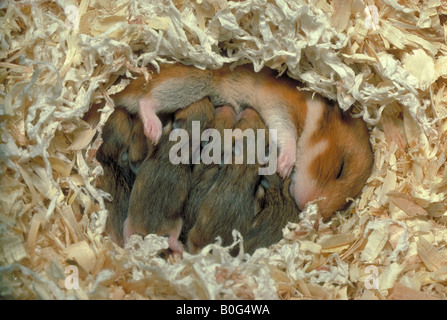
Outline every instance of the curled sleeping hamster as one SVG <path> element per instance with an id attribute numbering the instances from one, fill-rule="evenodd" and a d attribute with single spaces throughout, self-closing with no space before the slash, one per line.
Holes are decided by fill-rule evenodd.
<path id="1" fill-rule="evenodd" d="M 206 164 L 202 161 L 198 164 L 194 165 L 192 171 L 192 186 L 186 203 L 184 208 L 183 217 L 184 222 L 181 234 L 182 241 L 186 242 L 187 235 L 196 222 L 198 210 L 204 198 L 215 183 L 218 173 L 224 162 L 224 130 L 228 129 L 232 130 L 236 120 L 236 115 L 232 107 L 228 106 L 222 106 L 215 109 L 214 124 L 214 134 L 209 134 L 208 144 L 205 144 L 202 150 L 203 155 L 207 154 L 211 157 L 217 156 L 211 163 Z M 229 150 L 230 156 L 232 152 L 232 141 L 230 141 Z M 219 150 L 216 145 L 220 145 L 220 154 L 217 154 Z M 205 130 L 203 134 L 205 136 L 207 131 Z M 217 197 L 220 195 L 213 195 Z"/>
<path id="2" fill-rule="evenodd" d="M 197 210 L 197 220 L 188 235 L 187 244 L 189 253 L 196 253 L 205 246 L 215 241 L 216 237 L 220 236 L 222 240 L 222 245 L 227 246 L 233 242 L 232 231 L 237 230 L 243 235 L 247 232 L 251 221 L 256 213 L 257 190 L 261 176 L 257 172 L 262 164 L 258 161 L 248 161 L 251 155 L 256 154 L 257 142 L 260 138 L 266 139 L 267 130 L 262 120 L 256 111 L 252 109 L 245 109 L 238 116 L 234 134 L 235 138 L 233 164 L 223 164 L 214 178 L 214 183 L 203 198 Z M 252 139 L 244 138 L 241 132 L 251 137 Z M 255 129 L 265 129 L 259 132 Z"/>
<path id="3" fill-rule="evenodd" d="M 134 183 L 130 198 L 128 216 L 124 224 L 124 242 L 126 243 L 132 234 L 146 235 L 152 233 L 168 237 L 169 248 L 173 251 L 174 255 L 181 255 L 183 251 L 183 246 L 178 240 L 182 226 L 181 214 L 190 189 L 190 177 L 191 171 L 190 164 L 174 164 L 171 160 L 170 150 L 179 142 L 169 140 L 169 133 L 164 133 L 159 144 L 155 146 L 151 154 L 143 160 Z M 203 99 L 175 113 L 173 125 L 173 129 L 184 129 L 191 138 L 192 121 L 200 121 L 202 128 L 212 124 L 214 116 L 213 107 L 208 99 Z M 192 150 L 187 146 L 190 153 Z"/>
<path id="4" fill-rule="evenodd" d="M 299 211 L 289 191 L 290 179 L 283 180 L 278 174 L 263 176 L 261 183 L 264 189 L 264 194 L 262 199 L 261 210 L 254 218 L 252 222 L 249 230 L 244 237 L 244 251 L 251 254 L 258 248 L 267 247 L 278 242 L 282 239 L 282 229 L 286 226 L 288 222 L 299 222 Z"/>
<path id="5" fill-rule="evenodd" d="M 143 125 L 137 115 L 131 115 L 123 108 L 117 107 L 109 117 L 104 126 L 102 134 L 103 141 L 96 154 L 96 159 L 100 162 L 104 169 L 104 173 L 100 178 L 100 187 L 112 196 L 111 200 L 105 199 L 105 204 L 108 214 L 105 231 L 111 238 L 115 242 L 123 247 L 123 225 L 127 215 L 130 195 L 137 171 L 139 166 L 150 150 L 150 143 L 144 134 L 143 129 Z"/>
<path id="6" fill-rule="evenodd" d="M 271 70 L 266 69 L 257 73 L 247 67 L 238 67 L 232 70 L 227 67 L 216 70 L 202 70 L 189 66 L 176 64 L 161 66 L 161 72 L 153 75 L 152 80 L 148 83 L 142 78 L 132 81 L 126 89 L 113 97 L 116 103 L 125 105 L 130 112 L 139 113 L 142 119 L 146 136 L 157 144 L 161 134 L 161 123 L 157 115 L 163 112 L 171 112 L 184 108 L 208 95 L 214 105 L 230 104 L 238 113 L 244 106 L 250 106 L 258 112 L 269 129 L 276 129 L 279 152 L 276 171 L 285 177 L 292 173 L 291 193 L 297 204 L 302 210 L 308 202 L 321 198 L 325 198 L 319 204 L 320 213 L 327 218 L 335 211 L 345 209 L 347 198 L 355 198 L 361 191 L 371 171 L 373 157 L 369 142 L 369 136 L 365 123 L 360 119 L 353 119 L 349 114 L 341 112 L 338 107 L 317 95 L 298 90 L 299 83 L 286 77 L 279 77 Z"/>

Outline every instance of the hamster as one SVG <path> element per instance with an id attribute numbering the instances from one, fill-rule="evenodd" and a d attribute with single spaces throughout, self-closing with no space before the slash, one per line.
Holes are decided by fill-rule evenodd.
<path id="1" fill-rule="evenodd" d="M 305 125 L 298 142 L 297 159 L 291 179 L 290 191 L 299 209 L 303 210 L 308 202 L 318 199 L 319 211 L 324 218 L 328 218 L 336 211 L 344 210 L 349 204 L 347 198 L 355 198 L 361 191 L 372 170 L 373 160 L 373 155 L 369 140 L 369 133 L 365 124 L 361 119 L 354 119 L 347 112 L 343 112 L 334 105 L 330 106 L 328 101 L 316 97 L 307 101 L 308 111 L 306 112 Z"/>
<path id="2" fill-rule="evenodd" d="M 254 218 L 248 231 L 244 238 L 244 251 L 251 254 L 258 248 L 267 247 L 278 242 L 282 239 L 282 229 L 286 226 L 288 222 L 299 222 L 299 216 L 300 212 L 292 197 L 289 192 L 290 178 L 284 180 L 277 174 L 264 176 L 261 183 L 264 187 L 264 193 L 262 201 L 262 209 Z"/>
<path id="3" fill-rule="evenodd" d="M 104 174 L 100 177 L 100 187 L 112 196 L 112 200 L 105 200 L 105 204 L 108 214 L 105 231 L 115 243 L 123 247 L 123 225 L 127 215 L 130 195 L 139 165 L 150 151 L 151 144 L 145 136 L 143 130 L 143 125 L 137 115 L 128 114 L 124 108 L 117 107 L 107 120 L 103 128 L 102 137 L 103 141 L 96 154 L 96 158 L 102 166 L 104 170 Z"/>
<path id="4" fill-rule="evenodd" d="M 241 164 L 237 164 L 238 157 L 244 157 L 244 154 L 248 153 L 248 144 L 243 137 L 236 132 L 235 135 L 235 150 L 232 164 L 224 164 L 214 177 L 215 182 L 204 197 L 197 210 L 197 219 L 193 227 L 189 232 L 187 241 L 188 251 L 193 254 L 197 252 L 206 245 L 215 241 L 216 237 L 220 236 L 222 239 L 222 245 L 226 246 L 231 244 L 233 240 L 232 236 L 232 232 L 235 228 L 243 235 L 247 232 L 251 221 L 256 213 L 257 190 L 261 176 L 258 175 L 258 169 L 261 164 L 258 162 L 251 164 L 247 163 L 247 157 L 241 161 Z M 256 129 L 266 129 L 265 125 L 257 112 L 252 109 L 245 109 L 238 116 L 235 128 L 244 131 L 252 128 L 257 135 Z M 241 139 L 244 153 L 238 150 L 238 141 Z M 259 134 L 256 139 L 260 138 Z"/>
<path id="5" fill-rule="evenodd" d="M 170 151 L 178 142 L 169 140 L 169 133 L 164 133 L 161 138 L 160 142 L 148 157 L 146 157 L 140 167 L 130 195 L 128 216 L 124 223 L 124 243 L 126 243 L 131 235 L 136 233 L 144 236 L 151 233 L 155 233 L 159 235 L 167 235 L 169 246 L 174 255 L 182 255 L 183 247 L 178 239 L 182 226 L 181 214 L 190 189 L 191 164 L 176 164 L 172 162 Z M 214 120 L 213 107 L 208 99 L 203 99 L 186 108 L 175 112 L 173 128 L 184 129 L 188 134 L 188 145 L 192 130 L 192 121 L 200 121 L 201 126 L 208 127 Z M 188 147 L 190 153 L 193 148 Z"/>
<path id="6" fill-rule="evenodd" d="M 187 236 L 189 232 L 196 222 L 198 211 L 201 203 L 215 183 L 220 169 L 223 165 L 224 147 L 224 142 L 223 138 L 225 129 L 233 129 L 236 119 L 236 115 L 233 109 L 229 106 L 222 106 L 215 109 L 214 124 L 214 128 L 218 131 L 221 138 L 220 144 L 221 148 L 221 163 L 217 163 L 205 164 L 202 162 L 193 166 L 192 175 L 192 186 L 184 209 L 183 216 L 184 223 L 181 235 L 181 239 L 186 242 Z"/>
<path id="7" fill-rule="evenodd" d="M 216 160 L 216 164 L 221 164 L 225 161 L 224 157 L 226 156 L 224 150 L 225 146 L 224 142 L 225 136 L 225 130 L 232 130 L 235 124 L 236 118 L 236 114 L 231 106 L 220 106 L 215 108 L 214 128 L 208 128 L 215 132 L 220 138 L 214 137 L 214 132 L 209 132 L 205 131 L 202 138 L 202 161 L 198 164 L 194 166 L 193 173 L 194 178 L 196 181 L 200 181 L 200 175 L 210 164 L 205 164 L 205 160 L 209 162 Z M 214 144 L 219 145 L 221 153 L 214 155 Z M 231 157 L 232 141 L 230 143 L 228 153 Z M 207 156 L 210 160 L 206 160 Z"/>
<path id="8" fill-rule="evenodd" d="M 266 70 L 256 73 L 245 67 L 239 67 L 232 71 L 227 67 L 216 70 L 203 70 L 179 64 L 174 65 L 162 65 L 160 74 L 154 74 L 150 83 L 145 84 L 144 79 L 140 78 L 130 83 L 124 91 L 112 96 L 117 103 L 127 106 L 129 111 L 139 113 L 144 123 L 146 136 L 156 143 L 159 139 L 161 134 L 161 121 L 156 115 L 161 112 L 171 112 L 183 108 L 205 96 L 209 96 L 213 105 L 231 105 L 238 114 L 246 106 L 252 107 L 259 113 L 269 129 L 276 129 L 278 133 L 279 156 L 277 169 L 283 176 L 288 176 L 295 162 L 297 133 L 296 125 L 290 115 L 289 109 L 302 102 L 301 94 L 296 90 L 296 85 L 291 85 L 286 81 L 276 78 L 272 72 Z"/>
<path id="9" fill-rule="evenodd" d="M 366 124 L 360 119 L 353 119 L 349 114 L 341 112 L 338 107 L 318 95 L 298 90 L 299 83 L 286 77 L 279 77 L 267 69 L 257 73 L 247 67 L 238 67 L 231 71 L 227 66 L 218 70 L 202 70 L 189 66 L 176 64 L 161 66 L 161 73 L 153 75 L 151 82 L 146 83 L 142 77 L 133 81 L 124 90 L 113 97 L 116 103 L 124 104 L 130 112 L 139 113 L 143 121 L 146 136 L 156 143 L 160 138 L 161 124 L 157 115 L 161 112 L 173 111 L 183 108 L 208 95 L 214 105 L 230 104 L 238 113 L 243 106 L 250 106 L 258 112 L 269 129 L 276 129 L 279 152 L 277 163 L 277 171 L 283 177 L 289 176 L 292 171 L 291 193 L 298 206 L 303 210 L 308 202 L 321 198 L 326 198 L 319 203 L 319 208 L 323 217 L 330 217 L 332 213 L 346 208 L 346 198 L 355 198 L 360 192 L 371 172 L 373 160 Z"/>

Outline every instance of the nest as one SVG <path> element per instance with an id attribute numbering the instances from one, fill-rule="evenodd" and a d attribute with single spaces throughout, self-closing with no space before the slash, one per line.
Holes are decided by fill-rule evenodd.
<path id="1" fill-rule="evenodd" d="M 0 297 L 16 299 L 418 299 L 445 299 L 447 295 L 447 177 L 446 154 L 447 132 L 447 7 L 444 1 L 407 1 L 317 0 L 289 1 L 250 0 L 239 2 L 220 0 L 173 1 L 73 0 L 8 1 L 0 3 L 0 104 L 1 142 L 0 247 Z M 103 201 L 108 195 L 96 186 L 103 169 L 93 156 L 101 142 L 101 129 L 115 107 L 108 96 L 123 89 L 128 83 L 116 80 L 121 76 L 150 75 L 147 69 L 168 61 L 177 61 L 201 68 L 217 68 L 225 64 L 252 63 L 257 70 L 267 66 L 301 81 L 311 90 L 338 102 L 341 109 L 351 111 L 368 122 L 375 159 L 373 171 L 361 194 L 345 212 L 338 213 L 328 222 L 320 221 L 314 203 L 307 207 L 299 224 L 289 224 L 283 231 L 283 240 L 269 247 L 258 249 L 253 255 L 243 254 L 233 257 L 228 252 L 244 240 L 235 232 L 233 246 L 222 247 L 218 239 L 196 255 L 185 254 L 180 261 L 159 258 L 158 251 L 168 247 L 167 240 L 159 236 L 132 237 L 128 249 L 119 248 L 103 232 L 107 214 Z M 93 128 L 81 119 L 93 104 L 104 103 L 99 124 Z"/>

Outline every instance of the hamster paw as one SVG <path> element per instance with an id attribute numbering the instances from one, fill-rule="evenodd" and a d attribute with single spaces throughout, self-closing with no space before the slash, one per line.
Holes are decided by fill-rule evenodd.
<path id="1" fill-rule="evenodd" d="M 283 179 L 289 176 L 296 162 L 297 142 L 296 138 L 293 133 L 288 130 L 282 129 L 278 129 L 278 133 L 277 141 L 279 148 L 279 153 L 277 157 L 277 166 L 276 171 Z"/>
<path id="2" fill-rule="evenodd" d="M 169 248 L 172 250 L 172 255 L 177 258 L 181 258 L 183 253 L 183 246 L 181 242 L 177 239 L 177 236 L 171 235 L 170 235 L 168 239 Z"/>
<path id="3" fill-rule="evenodd" d="M 155 113 L 156 105 L 153 101 L 147 98 L 142 98 L 139 103 L 140 105 L 139 110 L 141 119 L 144 125 L 144 132 L 145 136 L 149 138 L 154 144 L 157 144 L 162 134 L 162 124 L 159 118 Z"/>
<path id="4" fill-rule="evenodd" d="M 296 154 L 287 150 L 283 151 L 280 151 L 280 153 L 277 160 L 277 171 L 280 176 L 284 178 L 288 177 L 290 174 L 293 168 L 296 161 Z"/>

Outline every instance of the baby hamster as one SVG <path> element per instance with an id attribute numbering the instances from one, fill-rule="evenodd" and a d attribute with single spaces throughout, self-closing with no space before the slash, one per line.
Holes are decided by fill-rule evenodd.
<path id="1" fill-rule="evenodd" d="M 300 212 L 289 192 L 290 178 L 288 178 L 284 181 L 278 174 L 263 176 L 262 184 L 265 190 L 262 202 L 262 209 L 254 218 L 248 231 L 244 238 L 244 251 L 251 254 L 258 248 L 267 247 L 278 242 L 282 239 L 282 229 L 286 226 L 288 222 L 299 222 L 299 216 Z"/>
<path id="2" fill-rule="evenodd" d="M 128 216 L 124 224 L 124 238 L 125 244 L 130 236 L 135 233 L 143 235 L 154 233 L 161 235 L 167 235 L 169 246 L 175 255 L 182 255 L 183 247 L 178 239 L 182 226 L 181 214 L 190 189 L 191 164 L 174 164 L 170 156 L 170 151 L 178 142 L 169 140 L 169 133 L 165 133 L 162 137 L 159 144 L 155 146 L 153 151 L 143 162 L 140 167 L 131 193 Z M 208 127 L 214 118 L 213 107 L 208 99 L 203 99 L 186 108 L 175 112 L 173 129 L 184 129 L 191 138 L 192 132 L 192 121 L 199 121 L 202 127 Z M 187 149 L 192 153 L 192 148 Z"/>
<path id="3" fill-rule="evenodd" d="M 215 183 L 220 169 L 223 165 L 224 158 L 224 142 L 223 138 L 225 129 L 233 129 L 236 119 L 236 115 L 233 109 L 228 106 L 222 106 L 215 109 L 214 124 L 214 129 L 218 131 L 220 142 L 220 158 L 219 162 L 215 163 L 206 164 L 202 162 L 193 166 L 192 177 L 192 186 L 184 209 L 183 216 L 184 224 L 181 234 L 181 238 L 186 242 L 187 235 L 196 222 L 198 210 L 203 200 Z M 215 138 L 210 138 L 208 148 Z M 231 142 L 230 150 L 232 153 L 232 144 Z M 217 148 L 212 150 L 217 152 Z"/>
<path id="4" fill-rule="evenodd" d="M 142 161 L 150 151 L 151 144 L 145 136 L 143 130 L 143 125 L 137 115 L 130 114 L 123 108 L 117 107 L 107 120 L 103 128 L 102 137 L 103 141 L 96 154 L 96 158 L 101 164 L 104 170 L 104 174 L 100 178 L 100 187 L 112 196 L 111 200 L 105 199 L 105 204 L 108 214 L 105 231 L 117 244 L 123 246 L 123 225 L 127 215 L 130 194 L 138 168 Z"/>
<path id="5" fill-rule="evenodd" d="M 246 150 L 248 155 L 248 140 L 236 132 L 235 137 L 235 150 L 232 164 L 224 164 L 219 170 L 214 179 L 214 183 L 203 198 L 197 210 L 197 218 L 195 223 L 188 235 L 187 243 L 189 252 L 196 253 L 202 248 L 208 244 L 213 242 L 219 235 L 222 239 L 222 245 L 226 246 L 232 243 L 232 232 L 235 228 L 243 235 L 248 231 L 251 221 L 256 213 L 256 197 L 260 179 L 258 173 L 258 169 L 261 164 L 258 162 L 251 164 L 247 164 L 247 158 L 240 164 L 236 164 L 237 158 L 245 155 L 241 152 Z M 266 127 L 259 115 L 255 110 L 249 108 L 242 111 L 238 116 L 235 128 L 244 131 L 249 128 L 255 136 L 259 134 L 256 129 L 266 129 Z M 237 150 L 237 140 L 243 140 L 243 150 Z M 263 133 L 268 134 L 266 130 Z"/>

